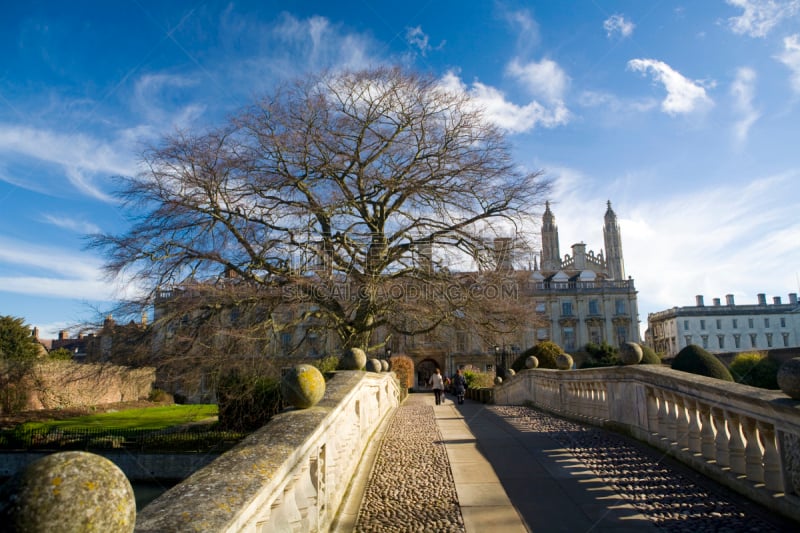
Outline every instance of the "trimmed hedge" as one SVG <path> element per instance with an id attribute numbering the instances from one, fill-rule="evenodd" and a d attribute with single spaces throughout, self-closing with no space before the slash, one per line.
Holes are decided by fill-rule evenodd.
<path id="1" fill-rule="evenodd" d="M 677 354 L 672 364 L 673 369 L 695 374 L 733 382 L 734 380 L 731 374 L 722 362 L 715 356 L 697 345 L 688 345 Z"/>
<path id="2" fill-rule="evenodd" d="M 515 372 L 519 372 L 525 369 L 525 360 L 530 356 L 535 356 L 539 362 L 538 368 L 557 369 L 556 358 L 564 352 L 557 344 L 551 341 L 543 341 L 526 350 L 519 355 L 512 364 L 511 367 Z"/>
<path id="3" fill-rule="evenodd" d="M 777 381 L 777 375 L 780 365 L 779 363 L 757 352 L 745 352 L 737 355 L 731 363 L 729 369 L 736 382 L 756 387 L 773 390 L 779 389 Z"/>
<path id="4" fill-rule="evenodd" d="M 641 362 L 638 364 L 653 364 L 658 365 L 662 364 L 660 357 L 656 354 L 654 350 L 648 346 L 644 344 L 639 344 L 642 350 L 643 356 Z"/>

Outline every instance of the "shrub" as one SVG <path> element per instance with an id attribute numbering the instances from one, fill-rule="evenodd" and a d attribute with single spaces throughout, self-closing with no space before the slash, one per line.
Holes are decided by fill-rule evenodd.
<path id="1" fill-rule="evenodd" d="M 390 358 L 390 370 L 396 374 L 400 384 L 401 388 L 409 389 L 414 386 L 414 365 L 413 361 L 410 357 L 403 355 L 397 355 Z"/>
<path id="2" fill-rule="evenodd" d="M 728 381 L 734 381 L 732 375 L 721 361 L 712 354 L 700 347 L 695 345 L 688 345 L 677 354 L 672 364 L 673 369 L 723 380 Z"/>
<path id="3" fill-rule="evenodd" d="M 463 374 L 466 380 L 468 389 L 488 388 L 493 386 L 494 374 L 472 370 L 464 370 Z"/>
<path id="4" fill-rule="evenodd" d="M 644 344 L 640 344 L 642 351 L 643 356 L 640 364 L 653 364 L 658 365 L 662 364 L 660 357 L 656 354 L 654 350 L 648 346 Z"/>
<path id="5" fill-rule="evenodd" d="M 339 364 L 339 357 L 332 355 L 328 355 L 316 360 L 314 360 L 312 364 L 325 376 L 336 370 Z"/>
<path id="6" fill-rule="evenodd" d="M 779 387 L 777 381 L 777 374 L 780 364 L 761 353 L 753 352 L 746 352 L 737 355 L 731 363 L 729 369 L 735 381 L 743 384 L 766 389 L 777 390 Z"/>
<path id="7" fill-rule="evenodd" d="M 581 368 L 589 368 L 615 366 L 622 364 L 618 355 L 618 349 L 603 341 L 601 344 L 593 343 L 589 343 L 585 346 L 584 351 L 587 356 L 586 360 L 581 364 Z"/>
<path id="8" fill-rule="evenodd" d="M 161 389 L 156 388 L 152 389 L 148 396 L 148 401 L 156 403 L 166 403 L 170 404 L 174 403 L 174 399 L 171 394 Z"/>
<path id="9" fill-rule="evenodd" d="M 221 428 L 236 431 L 254 431 L 267 423 L 271 417 L 280 412 L 285 406 L 280 390 L 280 381 L 270 377 L 247 375 L 243 375 L 237 372 L 231 372 L 220 379 L 217 390 L 219 409 L 218 419 Z"/>
<path id="10" fill-rule="evenodd" d="M 563 351 L 558 345 L 551 341 L 542 341 L 521 353 L 514 362 L 511 368 L 518 372 L 525 369 L 525 360 L 530 356 L 535 356 L 539 362 L 539 368 L 556 369 L 556 359 Z"/>

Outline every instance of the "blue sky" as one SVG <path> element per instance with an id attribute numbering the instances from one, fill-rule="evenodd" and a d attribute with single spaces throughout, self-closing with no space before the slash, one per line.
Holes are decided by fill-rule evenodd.
<path id="1" fill-rule="evenodd" d="M 470 92 L 484 104 L 489 115 L 509 133 L 520 166 L 545 171 L 556 182 L 551 201 L 559 230 L 562 254 L 582 240 L 594 252 L 603 248 L 602 227 L 606 201 L 610 199 L 621 224 L 627 274 L 636 280 L 643 326 L 650 312 L 694 303 L 696 293 L 711 298 L 734 294 L 738 303 L 755 303 L 757 293 L 783 297 L 798 290 L 800 252 L 800 0 L 498 2 L 430 1 L 159 1 L 141 0 L 53 2 L 2 2 L 0 24 L 0 314 L 21 317 L 48 338 L 70 325 L 102 315 L 127 288 L 101 278 L 102 257 L 84 250 L 84 234 L 99 231 L 124 232 L 127 222 L 112 196 L 114 175 L 134 175 L 142 147 L 177 129 L 212 126 L 280 82 L 319 69 L 399 64 L 435 75 L 455 89 Z"/>

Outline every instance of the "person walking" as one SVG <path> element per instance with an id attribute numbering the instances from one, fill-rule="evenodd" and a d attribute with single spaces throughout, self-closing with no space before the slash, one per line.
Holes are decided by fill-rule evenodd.
<path id="1" fill-rule="evenodd" d="M 436 405 L 440 405 L 442 402 L 442 394 L 444 387 L 444 382 L 439 368 L 436 368 L 434 374 L 432 374 L 429 380 L 428 384 L 433 389 L 435 400 Z"/>
<path id="2" fill-rule="evenodd" d="M 457 369 L 456 373 L 452 381 L 453 393 L 456 395 L 458 404 L 464 404 L 464 398 L 467 385 L 465 377 L 460 369 Z"/>

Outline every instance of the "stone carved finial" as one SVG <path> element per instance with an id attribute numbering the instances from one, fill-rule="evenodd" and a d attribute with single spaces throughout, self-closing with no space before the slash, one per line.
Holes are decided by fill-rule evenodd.
<path id="1" fill-rule="evenodd" d="M 136 505 L 133 490 L 126 476 L 114 463 L 99 455 L 80 451 L 71 451 L 51 454 L 32 463 L 6 483 L 0 491 L 0 520 L 3 529 L 22 533 L 52 531 L 110 531 L 128 533 L 134 530 L 136 518 Z"/>

